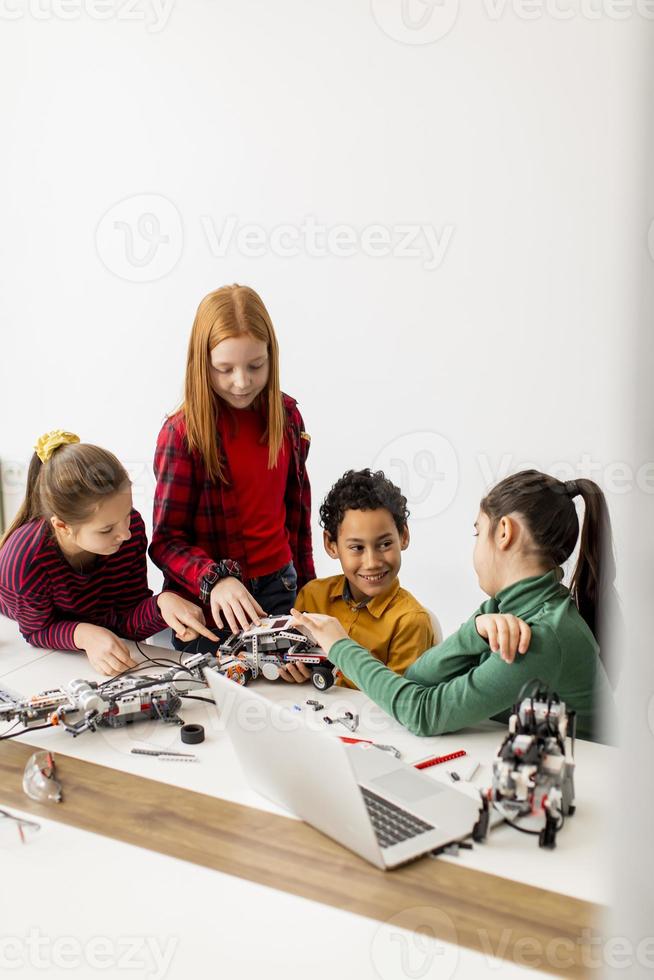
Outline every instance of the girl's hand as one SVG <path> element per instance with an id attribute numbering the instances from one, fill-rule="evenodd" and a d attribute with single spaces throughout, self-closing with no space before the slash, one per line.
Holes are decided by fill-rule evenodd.
<path id="1" fill-rule="evenodd" d="M 498 614 L 484 614 L 476 617 L 475 624 L 477 631 L 482 638 L 487 639 L 492 652 L 499 652 L 503 660 L 508 663 L 513 663 L 517 651 L 521 654 L 527 653 L 531 638 L 531 630 L 528 624 L 521 619 L 511 614 Z"/>
<path id="2" fill-rule="evenodd" d="M 203 611 L 200 607 L 172 592 L 163 592 L 157 598 L 157 604 L 162 617 L 168 626 L 172 628 L 178 639 L 184 642 L 189 642 L 201 635 L 219 644 L 219 638 L 207 628 Z"/>
<path id="3" fill-rule="evenodd" d="M 75 628 L 74 641 L 77 647 L 84 650 L 93 668 L 100 673 L 111 676 L 132 667 L 138 666 L 136 662 L 132 659 L 126 643 L 109 630 L 92 624 L 81 623 Z"/>
<path id="4" fill-rule="evenodd" d="M 295 625 L 303 632 L 313 638 L 328 657 L 331 648 L 339 639 L 348 638 L 348 635 L 338 620 L 333 617 L 321 614 L 314 614 L 302 613 L 293 608 L 291 612 L 295 621 Z"/>
<path id="5" fill-rule="evenodd" d="M 237 633 L 248 628 L 251 624 L 259 625 L 260 617 L 265 617 L 266 613 L 246 588 L 241 581 L 231 575 L 222 579 L 213 587 L 210 597 L 211 610 L 217 629 L 223 628 L 222 616 L 224 616 L 227 625 L 233 633 Z"/>

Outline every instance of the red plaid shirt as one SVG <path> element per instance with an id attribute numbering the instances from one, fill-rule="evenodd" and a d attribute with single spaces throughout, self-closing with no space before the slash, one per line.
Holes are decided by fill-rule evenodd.
<path id="1" fill-rule="evenodd" d="M 189 450 L 186 440 L 186 422 L 182 411 L 166 420 L 158 436 L 154 465 L 157 481 L 154 503 L 152 540 L 149 553 L 154 563 L 163 570 L 167 588 L 174 583 L 175 590 L 197 603 L 203 578 L 215 562 L 227 559 L 239 561 L 246 586 L 249 578 L 238 503 L 225 460 L 224 472 L 227 482 L 214 482 L 209 479 L 200 454 Z M 306 432 L 296 401 L 286 394 L 282 394 L 286 415 L 286 431 L 291 452 L 285 498 L 288 539 L 298 576 L 298 588 L 315 577 L 311 535 L 311 498 L 306 466 L 310 438 Z"/>

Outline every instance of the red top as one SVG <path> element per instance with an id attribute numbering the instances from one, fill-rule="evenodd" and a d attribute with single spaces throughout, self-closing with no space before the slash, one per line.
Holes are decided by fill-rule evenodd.
<path id="1" fill-rule="evenodd" d="M 228 462 L 233 489 L 238 499 L 243 533 L 243 541 L 250 577 L 264 576 L 281 568 L 292 559 L 286 520 L 285 490 L 288 478 L 290 456 L 287 435 L 285 437 L 274 469 L 268 469 L 268 445 L 261 441 L 265 433 L 265 422 L 260 412 L 247 409 L 236 409 L 224 405 L 220 415 L 218 429 L 223 450 Z"/>
<path id="2" fill-rule="evenodd" d="M 153 530 L 150 555 L 155 564 L 165 572 L 166 589 L 174 584 L 174 590 L 197 603 L 203 578 L 215 562 L 227 559 L 238 561 L 242 569 L 246 586 L 253 575 L 248 560 L 240 499 L 235 489 L 228 458 L 224 467 L 226 482 L 210 481 L 199 453 L 190 451 L 186 439 L 186 425 L 183 411 L 166 420 L 159 434 L 154 462 L 157 481 L 154 503 Z M 282 393 L 286 417 L 285 440 L 290 452 L 284 496 L 284 523 L 291 555 L 298 574 L 298 588 L 315 577 L 311 537 L 311 495 L 306 463 L 310 440 L 295 400 Z M 265 467 L 256 474 L 259 480 L 267 470 L 267 449 Z M 205 605 L 205 612 L 209 621 L 209 607 Z"/>
<path id="3" fill-rule="evenodd" d="M 148 586 L 146 559 L 147 542 L 143 520 L 137 511 L 132 510 L 130 526 L 131 536 L 114 555 L 98 556 L 94 566 L 84 573 L 77 572 L 64 557 L 47 523 L 39 519 L 31 520 L 14 531 L 0 550 L 0 613 L 16 620 L 23 637 L 33 646 L 63 650 L 76 650 L 73 638 L 75 627 L 82 622 L 104 627 L 127 639 L 144 639 L 165 628 L 166 624 L 159 612 L 156 600 Z"/>

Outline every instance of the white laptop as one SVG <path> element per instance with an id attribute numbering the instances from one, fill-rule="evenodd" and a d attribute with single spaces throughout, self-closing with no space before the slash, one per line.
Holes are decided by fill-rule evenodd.
<path id="1" fill-rule="evenodd" d="M 214 697 L 222 724 L 230 737 L 246 777 L 255 790 L 382 869 L 393 868 L 470 834 L 479 814 L 479 803 L 473 798 L 443 784 L 369 744 L 346 745 L 332 733 L 308 727 L 304 714 L 291 711 L 209 669 L 203 671 Z"/>

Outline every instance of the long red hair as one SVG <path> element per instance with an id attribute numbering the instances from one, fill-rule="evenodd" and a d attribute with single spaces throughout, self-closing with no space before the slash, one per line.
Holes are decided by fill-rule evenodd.
<path id="1" fill-rule="evenodd" d="M 220 411 L 220 401 L 211 384 L 209 364 L 211 350 L 223 340 L 247 334 L 256 340 L 266 343 L 269 361 L 269 373 L 266 387 L 259 397 L 266 421 L 265 440 L 269 446 L 268 467 L 274 469 L 283 443 L 285 415 L 279 380 L 279 352 L 277 340 L 269 314 L 259 295 L 249 287 L 235 284 L 221 287 L 205 296 L 200 303 L 194 320 L 189 343 L 186 369 L 184 400 L 180 410 L 184 411 L 189 449 L 200 453 L 210 480 L 225 480 L 217 436 L 217 424 Z"/>

